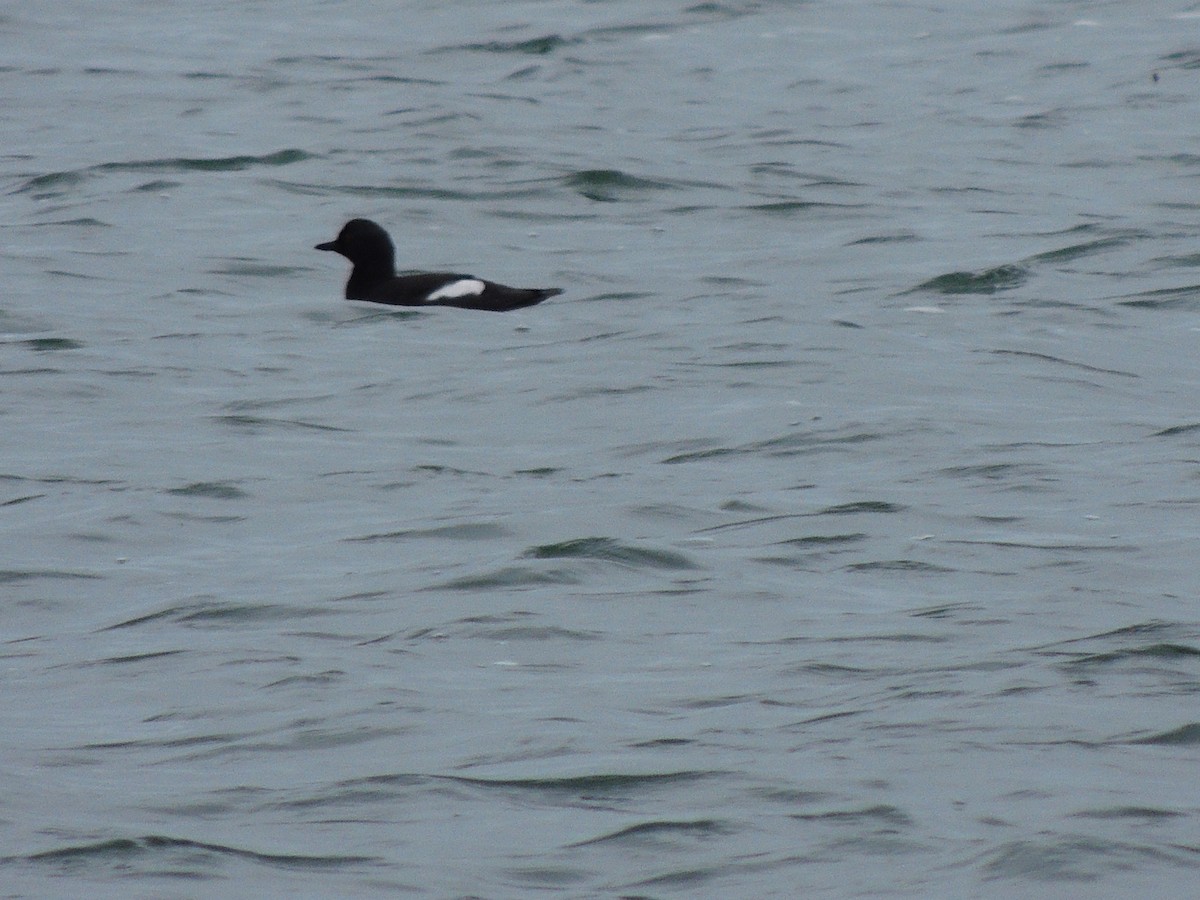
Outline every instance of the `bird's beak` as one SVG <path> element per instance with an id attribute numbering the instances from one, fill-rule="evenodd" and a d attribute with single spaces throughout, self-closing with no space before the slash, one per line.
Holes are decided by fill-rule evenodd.
<path id="1" fill-rule="evenodd" d="M 337 251 L 338 249 L 336 241 L 331 241 L 315 245 L 314 249 L 325 251 Z"/>

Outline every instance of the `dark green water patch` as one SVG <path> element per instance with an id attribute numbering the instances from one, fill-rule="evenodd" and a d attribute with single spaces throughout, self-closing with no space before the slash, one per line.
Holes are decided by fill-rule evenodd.
<path id="1" fill-rule="evenodd" d="M 1140 744 L 1174 746 L 1193 746 L 1200 745 L 1200 723 L 1191 723 L 1181 727 L 1158 733 L 1142 739 L 1132 741 L 1132 743 Z"/>
<path id="2" fill-rule="evenodd" d="M 198 482 L 167 490 L 168 494 L 179 496 L 196 497 L 225 500 L 245 498 L 249 496 L 245 491 L 227 482 Z"/>
<path id="3" fill-rule="evenodd" d="M 263 155 L 241 155 L 225 157 L 201 158 L 180 157 L 159 159 L 103 163 L 86 171 L 145 172 L 165 171 L 172 172 L 217 172 L 240 171 L 259 166 L 277 167 L 316 158 L 316 155 L 297 149 L 287 149 Z"/>
<path id="4" fill-rule="evenodd" d="M 13 193 L 26 193 L 33 194 L 35 198 L 44 199 L 60 196 L 84 181 L 86 176 L 82 171 L 63 171 L 65 172 L 50 173 L 30 178 L 14 189 Z"/>
<path id="5" fill-rule="evenodd" d="M 807 212 L 815 209 L 846 208 L 846 204 L 838 204 L 825 202 L 794 200 L 782 200 L 748 205 L 741 208 L 748 211 L 763 213 L 778 216 L 790 216 Z"/>
<path id="6" fill-rule="evenodd" d="M 24 340 L 20 342 L 25 347 L 36 352 L 48 352 L 81 349 L 85 344 L 76 340 L 64 338 L 37 338 Z"/>
<path id="7" fill-rule="evenodd" d="M 431 587 L 438 589 L 461 590 L 473 591 L 478 590 L 506 589 L 578 584 L 580 580 L 572 573 L 564 570 L 538 571 L 523 567 L 506 567 L 488 573 L 457 578 Z"/>
<path id="8" fill-rule="evenodd" d="M 48 569 L 0 569 L 0 584 L 9 584 L 35 580 L 99 580 L 101 576 L 88 573 Z"/>
<path id="9" fill-rule="evenodd" d="M 653 190 L 663 190 L 672 187 L 668 182 L 637 177 L 615 169 L 594 169 L 575 172 L 568 175 L 562 180 L 565 186 L 587 198 L 599 202 L 618 202 L 632 199 Z"/>
<path id="10" fill-rule="evenodd" d="M 183 157 L 103 163 L 83 169 L 44 174 L 30 178 L 14 189 L 13 193 L 28 193 L 37 198 L 44 199 L 61 196 L 84 182 L 91 174 L 111 172 L 219 172 L 240 171 L 258 166 L 277 167 L 315 158 L 315 155 L 295 148 L 258 156 L 252 155 L 206 158 L 193 158 Z"/>
<path id="11" fill-rule="evenodd" d="M 1161 57 L 1160 58 L 1162 62 L 1184 69 L 1196 69 L 1200 68 L 1200 50 L 1193 49 L 1174 52 Z"/>
<path id="12" fill-rule="evenodd" d="M 699 771 L 679 771 L 681 772 L 644 774 L 604 773 L 576 776 L 558 777 L 495 779 L 471 778 L 460 776 L 437 776 L 444 779 L 475 787 L 539 792 L 593 795 L 597 793 L 608 794 L 615 792 L 632 792 L 639 796 L 644 789 L 670 786 L 699 780 L 715 773 Z"/>
<path id="13" fill-rule="evenodd" d="M 1200 423 L 1191 423 L 1187 424 L 1169 427 L 1153 433 L 1151 436 L 1156 437 L 1167 437 L 1193 433 L 1200 430 Z"/>
<path id="14" fill-rule="evenodd" d="M 867 822 L 892 826 L 904 826 L 912 824 L 911 818 L 897 807 L 890 805 L 877 805 L 856 809 L 794 814 L 790 817 L 797 820 L 833 824 L 860 825 Z"/>
<path id="15" fill-rule="evenodd" d="M 1118 305 L 1137 309 L 1194 311 L 1200 309 L 1200 285 L 1194 285 L 1177 288 L 1170 288 L 1154 290 L 1132 295 L 1128 298 L 1118 301 Z"/>
<path id="16" fill-rule="evenodd" d="M 63 226 L 72 227 L 94 228 L 101 227 L 107 228 L 112 226 L 100 220 L 90 217 L 81 217 L 76 219 L 60 220 L 35 223 L 33 227 L 59 227 Z"/>
<path id="17" fill-rule="evenodd" d="M 799 547 L 809 549 L 817 549 L 827 547 L 861 542 L 867 538 L 866 533 L 847 533 L 849 534 L 826 535 L 811 535 L 777 542 L 778 544 Z"/>
<path id="18" fill-rule="evenodd" d="M 567 558 L 600 560 L 613 562 L 637 568 L 652 568 L 678 570 L 698 569 L 697 564 L 684 555 L 673 551 L 635 547 L 604 537 L 590 537 L 533 547 L 523 554 L 524 558 L 545 559 L 562 559 Z"/>
<path id="19" fill-rule="evenodd" d="M 1073 660 L 1068 664 L 1073 667 L 1103 665 L 1128 661 L 1157 660 L 1190 660 L 1200 656 L 1200 649 L 1189 645 L 1169 643 L 1156 643 L 1151 645 L 1103 653 L 1089 654 Z"/>
<path id="20" fill-rule="evenodd" d="M 502 525 L 490 522 L 474 522 L 423 529 L 408 529 L 368 534 L 344 539 L 348 542 L 388 542 L 415 539 L 488 540 L 504 536 L 508 532 Z"/>
<path id="21" fill-rule="evenodd" d="M 929 291 L 946 294 L 990 294 L 1019 287 L 1027 280 L 1028 271 L 1021 266 L 1009 264 L 975 272 L 965 271 L 952 272 L 931 279 L 918 285 L 914 290 L 919 291 Z"/>
<path id="22" fill-rule="evenodd" d="M 181 186 L 181 182 L 166 180 L 153 180 L 131 189 L 131 192 L 160 192 Z"/>
<path id="23" fill-rule="evenodd" d="M 159 865 L 168 866 L 170 860 L 177 857 L 180 864 L 187 860 L 188 867 L 195 867 L 197 854 L 239 858 L 258 864 L 288 869 L 311 870 L 331 869 L 349 865 L 380 862 L 377 858 L 345 855 L 328 855 L 266 854 L 235 847 L 162 836 L 152 835 L 134 839 L 120 838 L 56 848 L 25 856 L 26 861 L 87 867 L 89 871 L 96 865 L 115 866 L 122 870 L 129 865 L 131 857 L 152 856 L 161 857 Z"/>
<path id="24" fill-rule="evenodd" d="M 672 839 L 682 837 L 703 838 L 720 836 L 729 832 L 728 828 L 715 819 L 687 820 L 658 820 L 639 823 L 567 846 L 576 847 L 605 843 L 631 844 L 637 846 L 653 846 L 659 844 L 665 839 Z"/>
<path id="25" fill-rule="evenodd" d="M 873 236 L 870 236 L 849 242 L 848 246 L 864 245 L 888 243 L 903 243 L 916 241 L 921 239 L 917 235 L 911 232 L 894 232 L 896 233 Z"/>
<path id="26" fill-rule="evenodd" d="M 507 42 L 501 41 L 492 41 L 465 45 L 461 48 L 442 48 L 446 49 L 463 49 L 482 52 L 506 54 L 511 53 L 529 55 L 547 55 L 563 47 L 578 42 L 561 37 L 556 33 L 524 40 Z"/>
<path id="27" fill-rule="evenodd" d="M 847 566 L 847 570 L 861 572 L 873 571 L 910 572 L 924 574 L 931 574 L 950 573 L 956 570 L 917 560 L 899 559 L 897 560 L 886 560 L 852 564 Z"/>
<path id="28" fill-rule="evenodd" d="M 902 505 L 881 501 L 862 501 L 825 507 L 817 514 L 836 515 L 866 513 L 897 513 L 906 508 Z"/>
<path id="29" fill-rule="evenodd" d="M 1129 237 L 1109 237 L 1093 241 L 1069 245 L 1058 249 L 1045 252 L 1030 257 L 1028 261 L 1032 263 L 1059 263 L 1069 261 L 1117 247 L 1123 246 L 1129 243 Z"/>
<path id="30" fill-rule="evenodd" d="M 0 502 L 0 507 L 5 507 L 18 505 L 27 502 L 43 498 L 47 496 L 46 494 L 33 494 L 15 498 Z"/>
<path id="31" fill-rule="evenodd" d="M 349 429 L 297 420 L 282 419 L 232 414 L 211 417 L 217 422 L 241 428 L 260 430 L 269 427 L 337 432 L 348 432 Z"/>
<path id="32" fill-rule="evenodd" d="M 1137 374 L 1126 371 L 1097 367 L 1037 352 L 1018 350 L 998 349 L 987 352 L 997 355 L 1017 356 L 1054 363 L 1095 373 L 1113 375 L 1130 378 L 1139 378 Z"/>

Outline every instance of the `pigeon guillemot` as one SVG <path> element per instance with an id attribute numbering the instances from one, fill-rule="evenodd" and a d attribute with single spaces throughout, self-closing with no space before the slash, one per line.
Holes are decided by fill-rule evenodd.
<path id="1" fill-rule="evenodd" d="M 536 289 L 514 288 L 463 274 L 441 273 L 396 274 L 394 266 L 394 246 L 387 232 L 376 223 L 365 219 L 353 219 L 345 224 L 335 240 L 316 245 L 314 249 L 337 252 L 351 261 L 353 268 L 345 289 L 346 299 L 402 306 L 437 305 L 500 312 L 531 306 L 563 292 L 559 288 Z"/>

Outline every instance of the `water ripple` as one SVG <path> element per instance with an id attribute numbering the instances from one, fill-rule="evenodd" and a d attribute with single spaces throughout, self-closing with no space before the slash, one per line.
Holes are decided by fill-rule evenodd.
<path id="1" fill-rule="evenodd" d="M 172 867 L 177 876 L 207 878 L 217 874 L 209 868 L 222 857 L 232 857 L 267 866 L 291 869 L 320 871 L 380 862 L 379 858 L 344 854 L 326 855 L 270 854 L 232 846 L 158 835 L 149 835 L 139 838 L 120 838 L 54 848 L 23 857 L 24 861 L 50 864 L 70 868 L 99 865 L 120 868 L 136 857 L 156 857 L 159 861 L 153 865 Z"/>

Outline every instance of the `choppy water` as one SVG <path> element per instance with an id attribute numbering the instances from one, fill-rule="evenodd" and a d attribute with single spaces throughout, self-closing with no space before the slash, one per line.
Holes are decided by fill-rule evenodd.
<path id="1" fill-rule="evenodd" d="M 1200 6 L 1194 3 L 522 3 L 214 3 L 19 4 L 0 16 L 4 291 L 0 306 L 0 635 L 0 893 L 7 897 L 664 897 L 1189 895 L 1200 867 L 1199 716 L 1200 298 Z M 564 296 L 516 314 L 397 311 L 339 300 L 346 266 L 310 249 L 358 214 L 391 228 L 404 266 L 467 270 L 511 284 L 563 286 Z"/>

